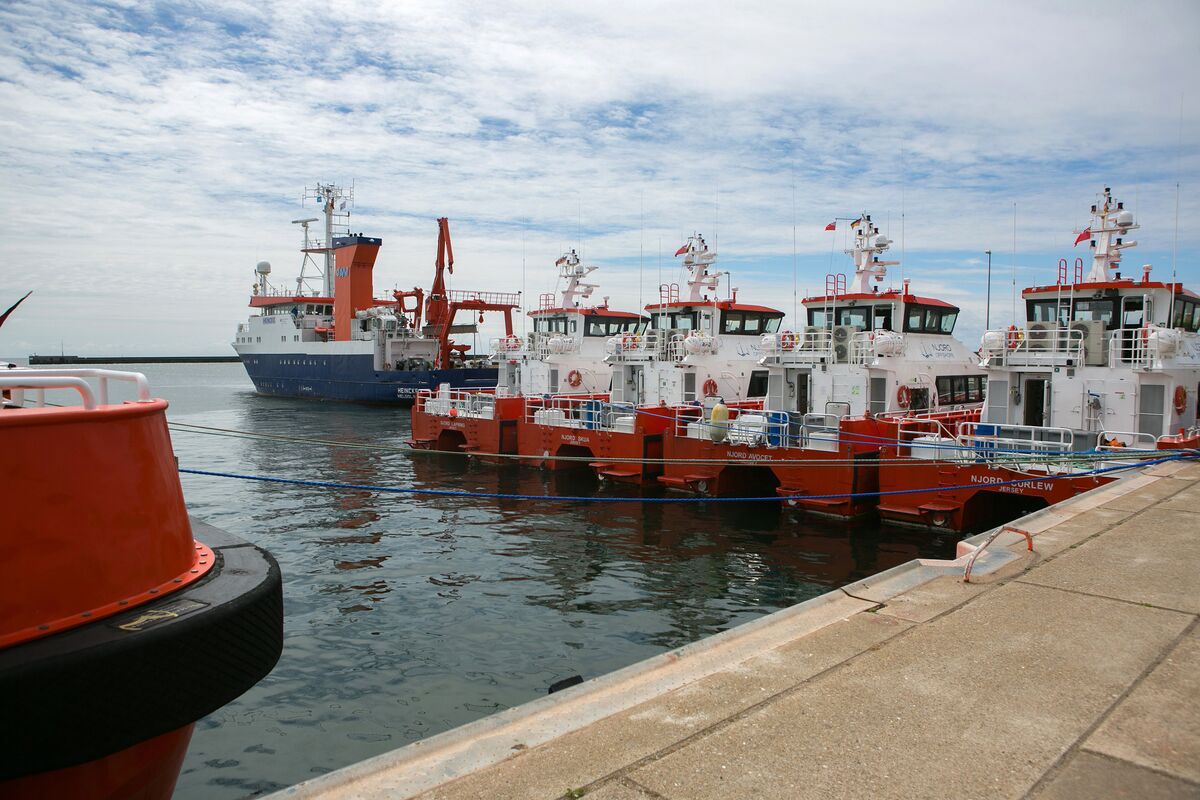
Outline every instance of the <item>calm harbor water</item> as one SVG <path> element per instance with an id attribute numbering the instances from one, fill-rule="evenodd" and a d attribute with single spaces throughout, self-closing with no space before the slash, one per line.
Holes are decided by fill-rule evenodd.
<path id="1" fill-rule="evenodd" d="M 244 696 L 198 723 L 176 792 L 176 798 L 237 798 L 269 792 L 544 695 L 549 684 L 571 675 L 596 676 L 720 631 L 920 555 L 943 557 L 953 550 L 953 540 L 899 529 L 853 528 L 798 518 L 772 504 L 578 505 L 395 495 L 366 490 L 333 490 L 183 475 L 183 486 L 192 514 L 271 550 L 284 571 L 285 651 L 274 672 Z M 591 476 L 562 477 L 516 467 L 497 468 L 446 455 L 419 455 L 199 434 L 173 429 L 174 448 L 183 467 L 369 485 L 432 487 L 533 494 L 596 494 Z M 239 364 L 125 366 L 146 373 L 156 394 L 171 401 L 170 420 L 235 430 L 401 446 L 408 436 L 408 410 L 257 397 Z"/>

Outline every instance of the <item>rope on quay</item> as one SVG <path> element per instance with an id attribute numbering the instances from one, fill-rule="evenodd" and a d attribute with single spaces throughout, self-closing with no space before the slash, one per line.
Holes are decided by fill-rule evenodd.
<path id="1" fill-rule="evenodd" d="M 342 489 L 469 499 L 492 499 L 583 503 L 624 503 L 671 504 L 729 502 L 784 502 L 799 500 L 853 499 L 927 493 L 965 489 L 994 488 L 1028 483 L 1031 479 L 1027 478 L 990 483 L 867 492 L 808 495 L 776 495 L 764 497 L 652 497 L 537 495 L 491 492 L 352 484 L 332 481 L 319 481 L 181 468 L 177 471 L 185 474 L 319 488 Z M 1133 464 L 1113 466 L 1069 474 L 1038 476 L 1036 480 L 1047 481 L 1094 476 L 1174 461 L 1198 459 L 1196 454 L 1173 455 Z"/>
<path id="2" fill-rule="evenodd" d="M 169 422 L 170 427 L 177 432 L 289 443 L 306 444 L 358 450 L 395 452 L 413 455 L 481 457 L 519 461 L 603 462 L 617 464 L 678 464 L 756 466 L 768 465 L 817 467 L 855 463 L 855 458 L 756 459 L 710 458 L 675 458 L 578 456 L 431 450 L 402 445 L 390 445 L 254 432 L 177 422 Z M 1141 460 L 1150 452 L 1132 449 L 1111 452 L 1081 451 L 1051 453 L 1031 451 L 1023 455 L 1017 451 L 988 449 L 987 454 L 988 462 L 1001 466 L 1072 464 L 1100 461 Z M 917 463 L 910 457 L 871 458 L 873 464 L 906 463 L 937 464 L 958 464 L 964 462 L 954 459 L 920 459 Z"/>

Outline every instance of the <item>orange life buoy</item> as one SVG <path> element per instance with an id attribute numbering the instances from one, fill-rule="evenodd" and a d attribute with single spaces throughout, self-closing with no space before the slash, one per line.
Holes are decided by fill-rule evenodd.
<path id="1" fill-rule="evenodd" d="M 703 392 L 706 397 L 712 397 L 717 395 L 718 391 L 718 384 L 714 379 L 710 378 L 703 383 Z"/>
<path id="2" fill-rule="evenodd" d="M 626 333 L 622 338 L 621 342 L 623 350 L 630 350 L 636 348 L 640 341 L 640 337 L 636 334 L 630 333 Z"/>
<path id="3" fill-rule="evenodd" d="M 780 341 L 781 348 L 785 351 L 789 351 L 793 350 L 797 343 L 797 337 L 795 333 L 791 331 L 785 331 L 781 334 Z"/>
<path id="4" fill-rule="evenodd" d="M 1016 349 L 1020 344 L 1024 337 L 1024 334 L 1022 330 L 1016 328 L 1015 325 L 1010 325 L 1007 330 L 1007 345 L 1009 349 Z"/>
<path id="5" fill-rule="evenodd" d="M 1187 390 L 1184 386 L 1178 385 L 1175 390 L 1174 395 L 1174 407 L 1177 412 L 1181 413 L 1185 410 L 1187 403 L 1187 398 L 1188 394 Z"/>
<path id="6" fill-rule="evenodd" d="M 582 382 L 582 374 L 577 370 L 573 369 L 568 373 L 567 380 L 568 384 L 572 387 L 579 387 Z"/>
<path id="7" fill-rule="evenodd" d="M 502 341 L 502 345 L 504 349 L 511 351 L 520 350 L 522 345 L 520 337 L 513 335 L 508 335 Z"/>
<path id="8" fill-rule="evenodd" d="M 897 404 L 900 408 L 905 409 L 909 407 L 911 400 L 910 390 L 905 384 L 898 387 L 896 399 Z"/>

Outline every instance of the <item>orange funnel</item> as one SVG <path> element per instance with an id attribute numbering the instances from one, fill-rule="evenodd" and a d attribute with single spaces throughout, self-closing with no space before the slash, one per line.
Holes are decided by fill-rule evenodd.
<path id="1" fill-rule="evenodd" d="M 335 339 L 339 341 L 349 341 L 357 327 L 356 312 L 374 305 L 373 294 L 373 268 L 382 239 L 358 235 L 333 238 L 335 254 L 334 313 Z"/>

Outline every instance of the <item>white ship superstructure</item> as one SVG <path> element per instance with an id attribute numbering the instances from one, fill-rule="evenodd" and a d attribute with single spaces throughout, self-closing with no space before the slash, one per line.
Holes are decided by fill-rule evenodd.
<path id="1" fill-rule="evenodd" d="M 586 305 L 597 286 L 583 280 L 596 270 L 597 266 L 583 266 L 575 249 L 558 258 L 559 281 L 566 281 L 559 298 L 553 293 L 541 294 L 538 308 L 528 313 L 534 328 L 526 337 L 508 336 L 495 341 L 493 361 L 499 369 L 497 395 L 520 394 L 527 395 L 608 393 L 610 386 L 612 369 L 606 361 L 605 343 L 613 336 L 640 336 L 646 320 L 637 314 L 610 309 L 607 296 L 600 305 Z"/>
<path id="2" fill-rule="evenodd" d="M 1200 297 L 1179 283 L 1154 281 L 1149 263 L 1127 275 L 1120 269 L 1124 253 L 1138 244 L 1128 237 L 1138 228 L 1132 213 L 1105 188 L 1091 210 L 1091 224 L 1077 235 L 1076 245 L 1086 241 L 1091 252 L 1090 267 L 1080 258 L 1075 259 L 1073 273 L 1066 259 L 1060 261 L 1057 283 L 1024 289 L 1027 325 L 986 332 L 980 350 L 988 377 L 988 390 L 981 425 L 1002 427 L 1008 436 L 1067 443 L 1073 451 L 1116 444 L 1152 448 L 1163 439 L 1189 435 L 1196 428 L 1200 380 Z"/>

